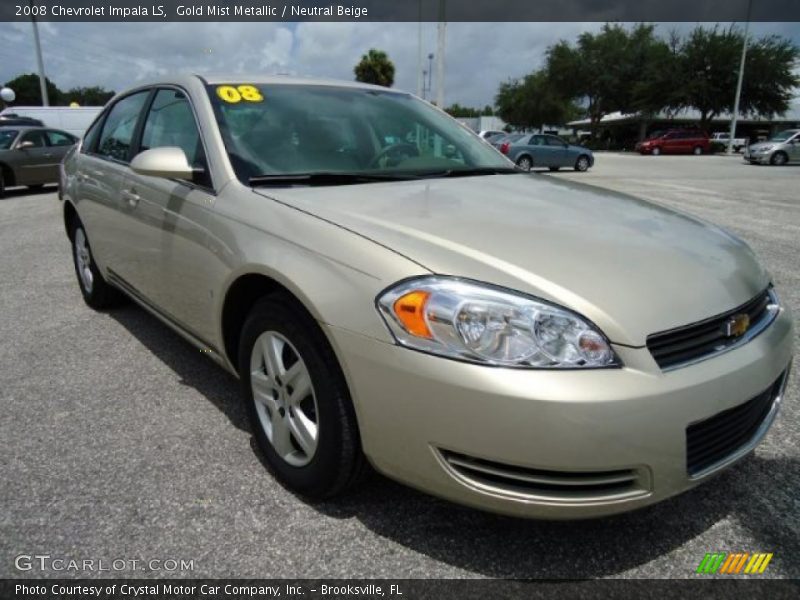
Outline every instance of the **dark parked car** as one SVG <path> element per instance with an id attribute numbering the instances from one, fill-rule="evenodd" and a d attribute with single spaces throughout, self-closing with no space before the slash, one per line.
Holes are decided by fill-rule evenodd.
<path id="1" fill-rule="evenodd" d="M 650 154 L 654 155 L 665 154 L 693 154 L 698 155 L 710 152 L 710 141 L 707 133 L 698 129 L 672 129 L 665 131 L 657 132 L 647 139 L 636 144 L 635 150 L 643 154 Z"/>
<path id="2" fill-rule="evenodd" d="M 30 117 L 21 116 L 11 113 L 6 113 L 0 116 L 0 127 L 9 126 L 44 126 L 43 122 L 37 119 Z"/>
<path id="3" fill-rule="evenodd" d="M 536 167 L 547 167 L 554 172 L 562 167 L 571 167 L 578 171 L 585 171 L 594 164 L 594 158 L 591 150 L 582 146 L 573 145 L 556 136 L 547 134 L 534 134 L 532 135 L 524 135 L 518 140 L 507 147 L 502 145 L 499 149 L 520 167 L 526 170 Z"/>
<path id="4" fill-rule="evenodd" d="M 14 127 L 2 126 L 0 130 L 0 197 L 2 197 L 7 186 L 25 186 L 36 188 L 48 183 L 57 183 L 59 178 L 59 165 L 69 149 L 77 142 L 78 138 L 67 132 L 41 127 Z"/>

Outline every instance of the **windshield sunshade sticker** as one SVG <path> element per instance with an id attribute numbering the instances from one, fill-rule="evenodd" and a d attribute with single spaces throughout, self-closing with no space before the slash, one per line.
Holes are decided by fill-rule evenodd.
<path id="1" fill-rule="evenodd" d="M 216 92 L 218 97 L 225 102 L 234 104 L 242 101 L 258 103 L 263 102 L 264 98 L 259 89 L 252 85 L 240 85 L 236 86 L 228 85 L 221 85 L 216 88 Z"/>

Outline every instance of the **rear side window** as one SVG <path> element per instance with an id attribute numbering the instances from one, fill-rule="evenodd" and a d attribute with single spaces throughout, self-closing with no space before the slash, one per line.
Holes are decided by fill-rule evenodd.
<path id="1" fill-rule="evenodd" d="M 91 126 L 84 135 L 81 150 L 82 153 L 94 152 L 96 143 L 104 120 L 104 116 L 100 116 Z"/>
<path id="2" fill-rule="evenodd" d="M 132 141 L 138 119 L 145 101 L 150 92 L 145 91 L 130 95 L 117 102 L 111 109 L 104 123 L 97 147 L 95 152 L 100 155 L 124 162 L 128 161 Z"/>
<path id="3" fill-rule="evenodd" d="M 9 149 L 16 138 L 19 130 L 0 129 L 0 150 Z"/>
<path id="4" fill-rule="evenodd" d="M 199 133 L 191 106 L 184 93 L 173 89 L 161 89 L 156 94 L 146 119 L 141 140 L 140 151 L 161 147 L 175 146 L 181 148 L 186 155 L 190 165 L 197 168 L 205 168 L 205 159 Z"/>
<path id="5" fill-rule="evenodd" d="M 44 132 L 40 130 L 35 130 L 24 133 L 20 140 L 20 143 L 28 142 L 32 143 L 33 147 L 43 147 L 47 145 Z"/>
<path id="6" fill-rule="evenodd" d="M 50 130 L 46 132 L 48 138 L 50 146 L 71 146 L 76 142 L 76 138 L 64 132 Z"/>

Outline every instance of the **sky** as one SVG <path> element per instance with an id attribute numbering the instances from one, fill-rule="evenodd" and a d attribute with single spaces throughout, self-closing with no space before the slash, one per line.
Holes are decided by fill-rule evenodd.
<path id="1" fill-rule="evenodd" d="M 39 22 L 46 75 L 63 90 L 76 86 L 99 86 L 119 91 L 155 76 L 176 72 L 276 73 L 353 80 L 353 66 L 367 50 L 374 47 L 386 51 L 396 67 L 395 88 L 416 92 L 417 82 L 418 23 L 311 23 L 66 23 Z M 543 65 L 546 48 L 562 39 L 573 41 L 581 32 L 600 30 L 601 23 L 451 23 L 447 25 L 445 103 L 479 107 L 492 103 L 499 84 L 507 79 L 520 77 Z M 20 74 L 37 71 L 30 23 L 0 23 L 0 83 Z M 800 23 L 762 23 L 750 25 L 754 34 L 776 33 L 791 38 L 800 46 Z M 425 55 L 436 50 L 436 23 L 424 23 L 423 28 L 423 48 Z M 657 31 L 665 36 L 674 28 L 685 32 L 696 24 L 657 24 Z"/>

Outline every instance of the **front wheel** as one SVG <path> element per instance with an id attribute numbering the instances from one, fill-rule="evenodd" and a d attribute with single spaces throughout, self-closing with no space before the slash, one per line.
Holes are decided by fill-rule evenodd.
<path id="1" fill-rule="evenodd" d="M 588 170 L 590 163 L 589 159 L 586 155 L 581 155 L 577 160 L 574 167 L 575 171 L 584 172 Z"/>
<path id="2" fill-rule="evenodd" d="M 651 152 L 653 156 L 657 156 L 661 154 L 661 149 L 658 147 L 654 147 Z"/>
<path id="3" fill-rule="evenodd" d="M 783 151 L 779 151 L 774 153 L 770 159 L 770 164 L 777 166 L 785 165 L 788 161 L 788 157 Z"/>
<path id="4" fill-rule="evenodd" d="M 72 241 L 74 266 L 80 289 L 85 302 L 91 307 L 97 310 L 108 308 L 117 304 L 123 299 L 122 294 L 105 281 L 95 263 L 86 233 L 81 222 L 75 222 L 72 227 L 70 236 Z"/>
<path id="5" fill-rule="evenodd" d="M 703 154 L 703 148 L 699 146 L 695 146 L 693 150 L 693 154 L 697 156 Z"/>
<path id="6" fill-rule="evenodd" d="M 257 303 L 244 324 L 239 351 L 239 367 L 243 395 L 254 434 L 272 472 L 286 486 L 303 495 L 316 499 L 332 497 L 357 483 L 365 469 L 365 459 L 361 450 L 359 431 L 348 389 L 334 354 L 318 325 L 286 295 L 267 296 Z"/>
<path id="7" fill-rule="evenodd" d="M 516 164 L 522 169 L 526 171 L 530 171 L 533 167 L 533 163 L 532 159 L 528 156 L 523 156 L 518 159 Z"/>

